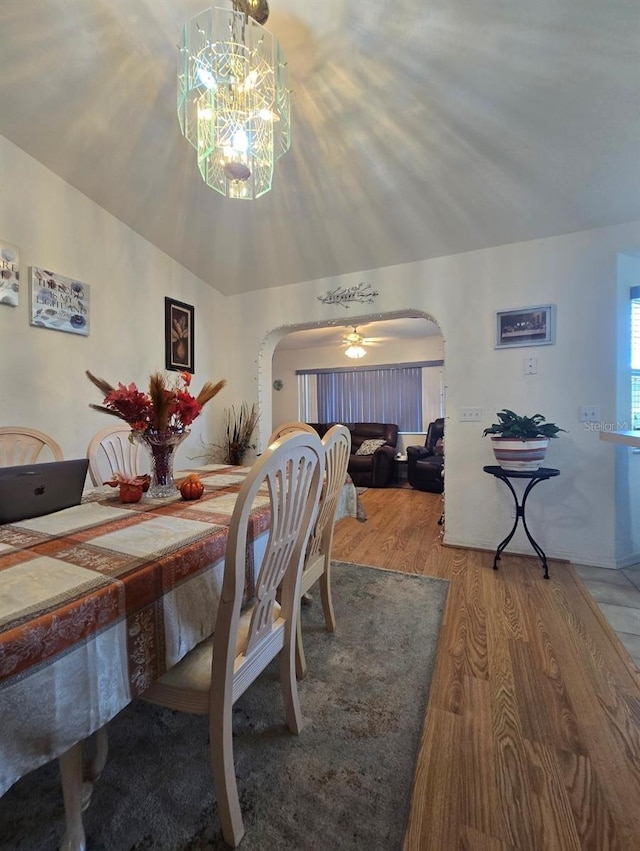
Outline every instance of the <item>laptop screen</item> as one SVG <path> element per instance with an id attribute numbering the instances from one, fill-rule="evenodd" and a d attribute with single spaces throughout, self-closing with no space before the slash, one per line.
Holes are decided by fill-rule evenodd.
<path id="1" fill-rule="evenodd" d="M 0 467 L 0 524 L 16 522 L 51 513 L 80 504 L 88 466 L 88 458 L 6 467 Z"/>

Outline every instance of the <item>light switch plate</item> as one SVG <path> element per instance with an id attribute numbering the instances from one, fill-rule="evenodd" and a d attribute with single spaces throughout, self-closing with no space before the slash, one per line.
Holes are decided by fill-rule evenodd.
<path id="1" fill-rule="evenodd" d="M 482 416 L 482 408 L 478 407 L 461 407 L 459 415 L 459 421 L 464 422 L 481 422 Z"/>
<path id="2" fill-rule="evenodd" d="M 581 406 L 579 410 L 579 421 L 585 423 L 600 422 L 601 417 L 600 412 L 600 406 L 594 405 L 589 405 L 585 406 Z"/>

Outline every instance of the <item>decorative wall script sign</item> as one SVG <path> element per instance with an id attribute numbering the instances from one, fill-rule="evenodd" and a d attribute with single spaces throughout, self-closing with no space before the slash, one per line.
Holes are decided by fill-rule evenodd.
<path id="1" fill-rule="evenodd" d="M 347 302 L 372 303 L 378 292 L 372 289 L 370 284 L 361 283 L 350 287 L 339 287 L 332 291 L 328 291 L 326 295 L 317 297 L 320 301 L 326 304 L 338 304 L 349 310 Z"/>

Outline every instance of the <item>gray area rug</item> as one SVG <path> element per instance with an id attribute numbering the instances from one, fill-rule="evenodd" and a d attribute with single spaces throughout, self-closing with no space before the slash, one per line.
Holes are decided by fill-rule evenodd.
<path id="1" fill-rule="evenodd" d="M 334 562 L 333 589 L 337 633 L 325 633 L 318 590 L 311 605 L 302 609 L 308 675 L 299 688 L 305 726 L 298 738 L 287 731 L 276 666 L 272 664 L 234 706 L 234 754 L 246 834 L 240 847 L 244 851 L 356 851 L 400 851 L 406 826 L 416 758 L 422 730 L 448 581 Z M 84 815 L 88 851 L 199 851 L 229 848 L 222 840 L 208 761 L 207 719 L 156 708 L 136 700 L 109 724 L 110 755 L 103 775 L 95 786 L 90 807 Z M 15 851 L 56 851 L 64 831 L 64 814 L 56 761 L 22 778 L 0 801 L 0 848 Z"/>

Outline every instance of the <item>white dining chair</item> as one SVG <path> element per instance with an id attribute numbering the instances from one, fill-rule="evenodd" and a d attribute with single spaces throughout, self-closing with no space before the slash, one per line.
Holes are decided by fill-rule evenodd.
<path id="1" fill-rule="evenodd" d="M 141 473 L 141 445 L 137 442 L 133 442 L 129 439 L 131 432 L 130 425 L 124 424 L 106 428 L 94 435 L 89 444 L 87 451 L 90 478 L 94 486 L 100 486 L 117 472 L 134 477 Z"/>
<path id="2" fill-rule="evenodd" d="M 335 632 L 336 625 L 331 590 L 331 553 L 336 513 L 340 496 L 345 483 L 351 446 L 351 433 L 344 425 L 334 425 L 327 432 L 322 440 L 325 450 L 325 472 L 318 513 L 307 547 L 300 586 L 300 596 L 306 595 L 310 588 L 319 580 L 322 605 L 327 632 Z M 306 674 L 306 663 L 303 647 L 301 617 L 297 618 L 296 655 L 296 675 L 301 680 Z"/>
<path id="3" fill-rule="evenodd" d="M 302 727 L 295 668 L 296 625 L 299 614 L 300 582 L 305 551 L 316 515 L 322 485 L 325 451 L 317 433 L 291 432 L 270 445 L 254 464 L 239 493 L 232 516 L 226 550 L 222 589 L 213 636 L 199 644 L 141 695 L 142 699 L 166 708 L 209 716 L 209 746 L 214 783 L 224 840 L 235 848 L 245 834 L 238 795 L 233 756 L 232 727 L 232 706 L 272 659 L 279 655 L 281 684 L 288 728 L 297 735 Z M 267 488 L 271 514 L 271 522 L 266 550 L 258 574 L 255 600 L 242 612 L 247 547 L 252 506 L 259 490 L 263 496 Z"/>
<path id="4" fill-rule="evenodd" d="M 63 453 L 58 443 L 46 434 L 38 430 L 17 426 L 2 426 L 0 430 L 0 467 L 22 465 L 35 463 L 43 450 L 47 448 L 54 461 L 63 461 Z"/>
<path id="5" fill-rule="evenodd" d="M 284 435 L 294 432 L 302 432 L 314 434 L 317 434 L 316 430 L 310 425 L 304 422 L 292 421 L 281 424 L 274 429 L 268 440 L 268 445 L 274 442 Z"/>

